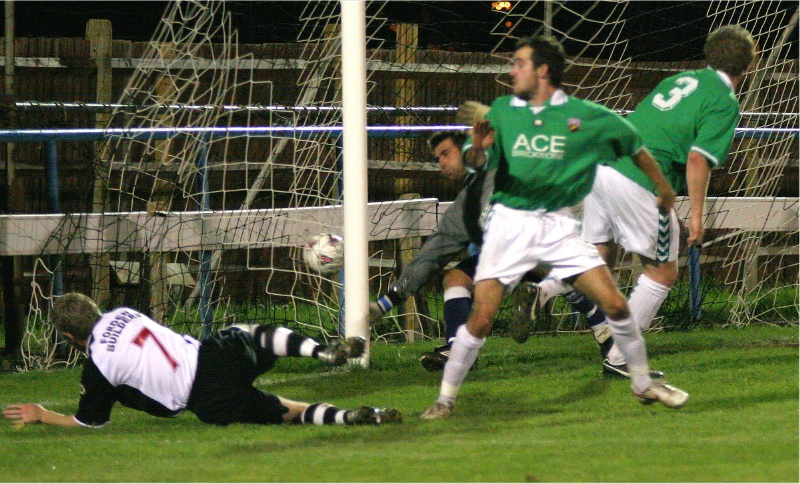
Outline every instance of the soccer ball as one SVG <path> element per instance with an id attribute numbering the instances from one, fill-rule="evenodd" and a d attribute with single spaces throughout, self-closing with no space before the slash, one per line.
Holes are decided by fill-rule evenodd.
<path id="1" fill-rule="evenodd" d="M 324 233 L 312 236 L 303 248 L 303 260 L 309 268 L 321 274 L 329 274 L 339 271 L 343 266 L 344 253 L 343 250 L 343 241 L 342 237 L 334 234 Z"/>

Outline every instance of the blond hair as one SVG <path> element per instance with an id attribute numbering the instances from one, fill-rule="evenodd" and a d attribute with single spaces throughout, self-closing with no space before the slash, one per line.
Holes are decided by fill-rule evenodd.
<path id="1" fill-rule="evenodd" d="M 94 301 L 89 297 L 80 293 L 75 292 L 69 293 L 57 298 L 50 315 L 51 321 L 59 331 L 70 333 L 79 341 L 88 339 L 94 326 L 102 315 L 102 312 Z"/>

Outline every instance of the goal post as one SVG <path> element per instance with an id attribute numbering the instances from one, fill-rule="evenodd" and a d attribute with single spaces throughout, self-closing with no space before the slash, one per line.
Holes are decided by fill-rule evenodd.
<path id="1" fill-rule="evenodd" d="M 368 234 L 366 209 L 368 200 L 368 182 L 367 163 L 368 157 L 367 134 L 366 45 L 366 9 L 364 0 L 340 0 L 342 23 L 341 35 L 342 79 L 343 194 L 342 199 L 344 218 L 343 234 L 345 242 L 344 249 L 346 263 L 344 269 L 344 323 L 346 337 L 359 336 L 369 340 L 370 333 L 369 328 Z M 369 366 L 369 344 L 361 360 L 363 366 Z"/>

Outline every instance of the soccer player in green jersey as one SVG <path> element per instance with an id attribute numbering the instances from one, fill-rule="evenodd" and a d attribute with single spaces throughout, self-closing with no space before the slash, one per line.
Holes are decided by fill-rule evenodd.
<path id="1" fill-rule="evenodd" d="M 472 144 L 465 145 L 465 162 L 475 168 L 488 162 L 488 169 L 497 169 L 491 208 L 486 215 L 484 241 L 475 274 L 474 305 L 467 323 L 459 328 L 445 369 L 438 399 L 421 417 L 425 419 L 446 418 L 451 414 L 462 383 L 490 331 L 505 291 L 514 287 L 525 273 L 541 262 L 551 264 L 551 276 L 569 283 L 595 301 L 607 315 L 614 339 L 628 362 L 633 394 L 644 403 L 660 402 L 675 409 L 684 406 L 688 393 L 650 378 L 645 346 L 640 331 L 631 317 L 626 300 L 620 292 L 603 260 L 594 246 L 580 239 L 577 222 L 567 208 L 580 202 L 590 191 L 598 165 L 630 155 L 658 189 L 655 203 L 665 212 L 672 208 L 675 194 L 657 163 L 646 150 L 638 133 L 629 122 L 602 106 L 568 96 L 560 88 L 565 59 L 563 47 L 550 37 L 535 37 L 519 40 L 512 61 L 513 96 L 500 97 L 493 103 L 485 121 L 474 124 Z M 491 154 L 487 161 L 486 150 L 491 147 Z"/>
<path id="2" fill-rule="evenodd" d="M 747 30 L 737 25 L 726 25 L 708 35 L 704 49 L 708 68 L 683 72 L 665 79 L 640 103 L 628 119 L 640 132 L 647 146 L 676 191 L 686 190 L 690 202 L 688 246 L 702 244 L 704 207 L 711 169 L 719 167 L 726 159 L 739 117 L 739 106 L 735 93 L 741 77 L 755 57 L 755 41 Z M 678 257 L 680 229 L 675 212 L 661 213 L 654 208 L 655 187 L 630 158 L 625 158 L 618 163 L 599 167 L 594 186 L 584 202 L 582 237 L 585 241 L 594 243 L 608 264 L 613 264 L 620 244 L 626 251 L 638 254 L 644 269 L 631 293 L 629 303 L 632 315 L 641 330 L 648 328 L 678 276 Z M 612 347 L 603 363 L 603 372 L 610 375 L 628 376 L 624 357 L 617 347 Z M 548 281 L 540 286 L 543 292 L 558 292 L 548 287 L 555 281 Z"/>

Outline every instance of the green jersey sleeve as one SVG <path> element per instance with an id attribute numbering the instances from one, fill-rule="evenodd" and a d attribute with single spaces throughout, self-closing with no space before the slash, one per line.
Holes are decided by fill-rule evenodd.
<path id="1" fill-rule="evenodd" d="M 626 156 L 634 156 L 645 148 L 643 138 L 635 126 L 624 118 L 609 110 L 606 110 L 608 119 L 604 128 L 601 133 L 607 141 L 616 151 L 616 156 L 613 160 L 609 160 L 609 164 L 616 162 Z"/>
<path id="2" fill-rule="evenodd" d="M 697 135 L 690 149 L 699 153 L 707 159 L 712 167 L 716 168 L 723 164 L 727 156 L 735 131 L 739 115 L 738 102 L 718 98 L 719 102 L 715 102 L 700 114 L 700 118 Z"/>

